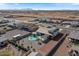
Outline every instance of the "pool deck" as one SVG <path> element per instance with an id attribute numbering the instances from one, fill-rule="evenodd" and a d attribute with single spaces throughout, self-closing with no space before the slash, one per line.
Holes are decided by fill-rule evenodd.
<path id="1" fill-rule="evenodd" d="M 19 45 L 23 44 L 24 47 L 27 48 L 27 46 L 32 46 L 37 52 L 38 50 L 39 49 L 46 44 L 42 43 L 42 45 L 40 45 L 39 46 L 38 41 L 31 41 L 26 38 L 25 38 L 19 41 Z M 31 48 L 31 50 L 32 50 L 32 49 Z"/>

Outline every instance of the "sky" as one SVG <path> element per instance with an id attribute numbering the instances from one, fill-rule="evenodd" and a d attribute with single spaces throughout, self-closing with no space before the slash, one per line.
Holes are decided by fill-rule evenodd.
<path id="1" fill-rule="evenodd" d="M 0 10 L 13 10 L 17 9 L 15 10 L 20 9 L 27 9 L 40 10 L 79 10 L 79 3 L 0 3 Z"/>

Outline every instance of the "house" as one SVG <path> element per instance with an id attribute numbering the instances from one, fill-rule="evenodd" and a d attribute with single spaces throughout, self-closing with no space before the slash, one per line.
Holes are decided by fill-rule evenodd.
<path id="1" fill-rule="evenodd" d="M 24 38 L 25 37 L 29 36 L 31 33 L 31 32 L 21 30 L 15 29 L 16 30 L 9 31 L 2 35 L 0 35 L 0 43 L 1 45 L 0 46 L 3 46 L 3 43 L 7 41 L 7 40 L 11 40 L 16 41 Z"/>
<path id="2" fill-rule="evenodd" d="M 71 32 L 68 37 L 70 39 L 73 41 L 79 41 L 79 31 L 77 30 L 75 30 Z"/>
<path id="3" fill-rule="evenodd" d="M 43 38 L 42 41 L 46 43 L 50 41 L 49 40 L 59 34 L 59 29 L 55 27 L 48 29 L 50 28 L 43 27 L 39 27 L 39 29 L 35 32 Z"/>
<path id="4" fill-rule="evenodd" d="M 34 20 L 35 22 L 44 23 L 53 23 L 52 19 L 49 17 L 41 17 L 37 18 Z"/>
<path id="5" fill-rule="evenodd" d="M 0 36 L 0 48 L 1 48 L 7 45 L 7 38 L 3 37 Z"/>
<path id="6" fill-rule="evenodd" d="M 54 37 L 59 34 L 59 28 L 54 27 L 52 28 L 48 31 L 51 35 L 52 33 L 53 38 Z"/>
<path id="7" fill-rule="evenodd" d="M 68 37 L 71 42 L 73 43 L 69 52 L 69 54 L 75 56 L 79 56 L 79 31 L 77 30 L 73 31 L 69 34 L 69 36 Z"/>
<path id="8" fill-rule="evenodd" d="M 37 25 L 30 23 L 18 23 L 17 25 L 16 23 L 16 27 L 19 29 L 22 29 L 27 31 L 32 32 L 36 31 L 39 27 Z"/>
<path id="9" fill-rule="evenodd" d="M 2 20 L 1 19 L 0 24 L 9 23 L 9 21 L 7 20 Z"/>
<path id="10" fill-rule="evenodd" d="M 44 27 L 39 27 L 39 28 L 36 32 L 40 34 L 44 34 L 49 35 L 54 37 L 55 36 L 59 33 L 59 29 L 55 27 L 49 28 L 51 29 Z"/>
<path id="11" fill-rule="evenodd" d="M 77 21 L 63 21 L 62 24 L 65 25 L 75 25 L 79 24 L 79 22 Z"/>
<path id="12" fill-rule="evenodd" d="M 50 35 L 42 35 L 44 36 L 40 36 L 42 37 L 42 41 L 45 43 L 48 43 L 50 40 Z"/>
<path id="13" fill-rule="evenodd" d="M 39 28 L 36 32 L 39 34 L 45 34 L 50 35 L 48 32 L 49 29 L 45 27 L 39 27 Z"/>

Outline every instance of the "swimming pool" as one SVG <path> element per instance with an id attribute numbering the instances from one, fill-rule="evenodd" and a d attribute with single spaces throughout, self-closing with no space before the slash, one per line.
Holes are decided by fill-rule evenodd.
<path id="1" fill-rule="evenodd" d="M 33 34 L 27 38 L 29 39 L 27 40 L 35 41 L 40 39 L 40 36 L 36 35 L 37 34 Z"/>

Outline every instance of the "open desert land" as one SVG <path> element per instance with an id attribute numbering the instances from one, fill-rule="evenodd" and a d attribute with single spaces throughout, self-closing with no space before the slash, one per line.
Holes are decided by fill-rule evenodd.
<path id="1" fill-rule="evenodd" d="M 35 10 L 31 10 L 31 11 L 25 11 L 25 10 L 24 11 L 23 10 L 19 10 L 20 11 L 16 10 L 14 11 L 14 10 L 11 10 L 9 11 L 7 10 L 6 12 L 5 10 L 2 11 L 2 10 L 0 11 L 0 16 L 2 16 L 2 17 L 7 17 L 8 16 L 9 18 L 16 18 L 16 19 L 19 19 L 19 20 L 26 21 L 26 20 L 31 20 L 37 18 L 37 17 L 49 17 L 53 19 L 56 19 L 56 20 L 62 20 L 62 19 L 65 19 L 65 20 L 79 19 L 79 11 L 76 11 L 76 10 L 72 11 L 69 10 L 69 11 L 68 10 L 65 10 L 65 11 L 64 10 L 61 10 L 61 11 L 35 11 Z M 9 16 L 10 16 L 10 17 Z"/>

